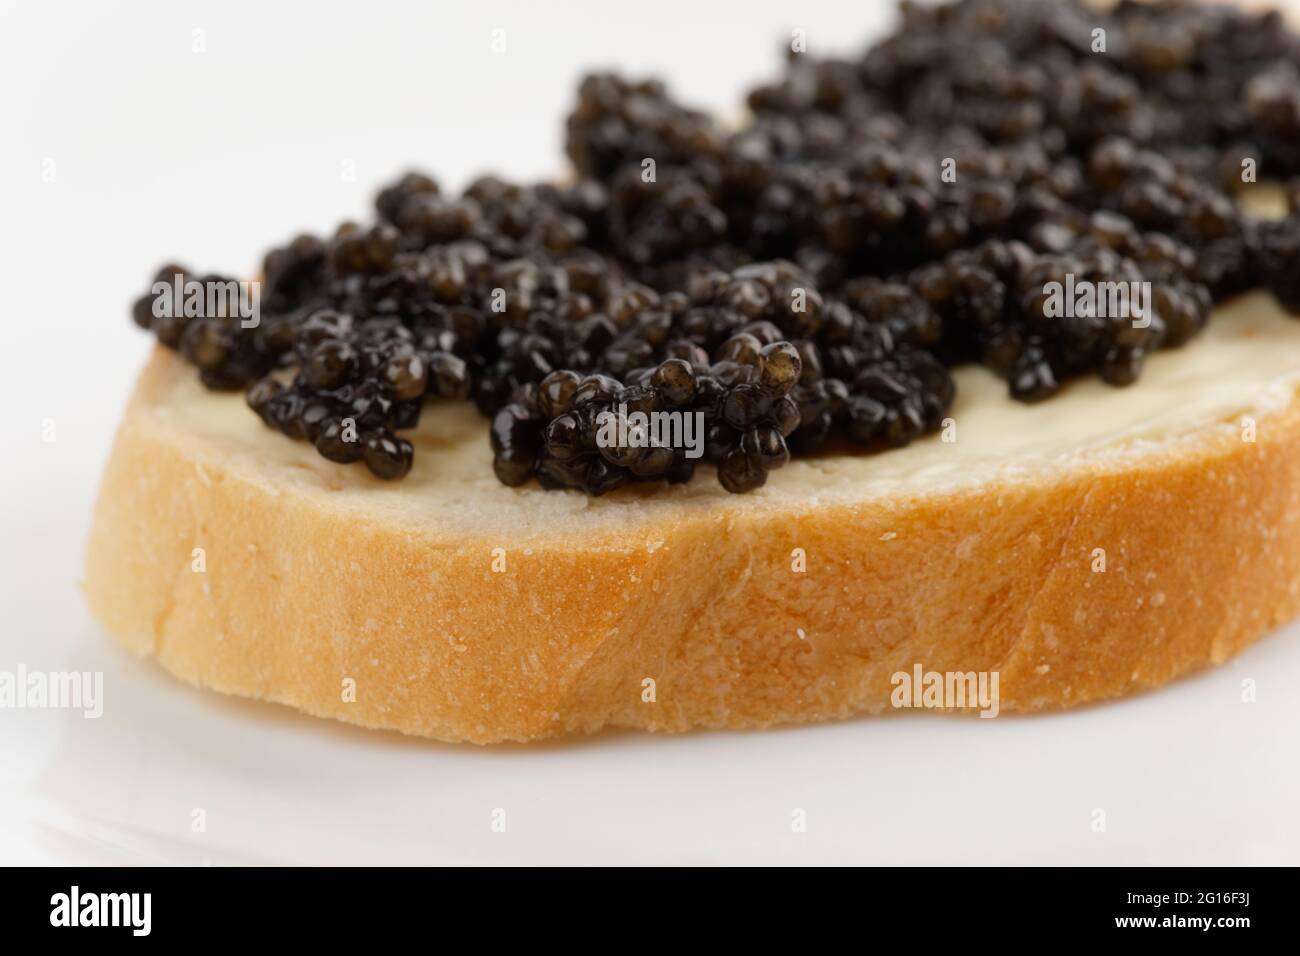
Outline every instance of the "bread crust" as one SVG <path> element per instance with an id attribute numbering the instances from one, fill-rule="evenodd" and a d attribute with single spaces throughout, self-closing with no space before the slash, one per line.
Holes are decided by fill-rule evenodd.
<path id="1" fill-rule="evenodd" d="M 151 414 L 177 377 L 194 373 L 159 348 L 141 374 L 103 479 L 87 556 L 85 591 L 94 614 L 120 643 L 193 685 L 288 705 L 313 715 L 450 741 L 525 741 L 612 726 L 660 731 L 755 727 L 847 717 L 889 710 L 893 673 L 997 671 L 1002 713 L 1070 707 L 1144 690 L 1230 657 L 1300 611 L 1300 412 L 1295 401 L 1260 418 L 1253 443 L 1221 425 L 1135 454 L 1037 476 L 883 500 L 827 502 L 791 511 L 686 509 L 666 524 L 528 535 L 525 547 L 485 536 L 366 519 L 258 480 L 231 458 Z"/>

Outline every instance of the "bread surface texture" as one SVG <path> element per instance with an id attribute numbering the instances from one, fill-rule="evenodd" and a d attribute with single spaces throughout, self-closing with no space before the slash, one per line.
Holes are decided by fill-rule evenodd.
<path id="1" fill-rule="evenodd" d="M 706 468 L 684 487 L 624 490 L 594 501 L 576 493 L 502 487 L 492 475 L 485 423 L 467 406 L 429 408 L 416 435 L 416 467 L 405 481 L 380 483 L 358 466 L 335 465 L 262 425 L 237 396 L 206 393 L 183 361 L 159 348 L 142 371 L 104 475 L 87 556 L 85 591 L 95 615 L 119 642 L 185 681 L 218 691 L 285 704 L 314 715 L 450 741 L 523 741 L 621 726 L 658 731 L 759 727 L 890 711 L 899 672 L 998 673 L 999 713 L 1066 708 L 1151 688 L 1230 657 L 1300 610 L 1300 403 L 1300 324 L 1286 321 L 1262 294 L 1230 305 L 1198 342 L 1152 358 L 1143 379 L 1127 390 L 1083 380 L 1038 407 L 1016 405 L 986 371 L 966 369 L 946 432 L 899 451 L 795 460 L 752 495 L 727 496 Z"/>

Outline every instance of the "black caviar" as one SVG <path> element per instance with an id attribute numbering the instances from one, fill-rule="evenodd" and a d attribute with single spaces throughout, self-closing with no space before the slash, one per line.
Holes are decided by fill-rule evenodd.
<path id="1" fill-rule="evenodd" d="M 362 463 L 379 478 L 398 479 L 412 468 L 413 445 L 398 433 L 416 426 L 425 401 L 473 401 L 489 420 L 494 472 L 501 482 L 604 493 L 630 482 L 686 482 L 703 462 L 729 492 L 754 490 L 793 456 L 823 450 L 896 448 L 941 428 L 955 395 L 951 367 L 977 361 L 1003 378 L 1014 400 L 1046 400 L 1073 378 L 1094 373 L 1115 386 L 1135 382 L 1149 353 L 1185 343 L 1204 327 L 1216 302 L 1251 288 L 1269 288 L 1288 312 L 1300 312 L 1300 43 L 1275 14 L 1169 0 L 1092 9 L 1077 1 L 963 0 L 934 7 L 904 3 L 899 30 L 855 57 L 834 60 L 792 52 L 782 74 L 748 93 L 748 119 L 733 129 L 674 99 L 662 83 L 598 73 L 583 80 L 565 130 L 576 177 L 564 185 L 519 185 L 484 176 L 456 196 L 422 173 L 410 173 L 378 192 L 372 224 L 344 223 L 331 237 L 299 236 L 264 257 L 260 322 L 248 328 L 227 310 L 159 314 L 152 292 L 135 303 L 134 320 L 192 363 L 210 389 L 240 389 L 266 425 L 313 445 L 329 461 Z M 1144 323 L 1090 308 L 1066 316 L 1053 309 L 1046 289 L 1071 281 L 1150 284 L 1152 301 Z M 1269 221 L 1247 214 L 1235 199 L 1255 178 L 1289 182 L 1290 215 Z M 646 423 L 666 414 L 697 427 L 660 442 Z M 228 281 L 166 265 L 155 281 Z"/>

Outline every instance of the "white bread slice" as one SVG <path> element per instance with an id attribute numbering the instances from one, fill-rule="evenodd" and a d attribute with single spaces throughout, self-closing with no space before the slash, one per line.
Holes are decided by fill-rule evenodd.
<path id="1" fill-rule="evenodd" d="M 753 494 L 728 496 L 705 468 L 686 486 L 627 489 L 604 497 L 501 486 L 492 475 L 485 422 L 467 405 L 429 407 L 416 435 L 416 465 L 405 481 L 380 483 L 359 466 L 338 466 L 260 424 L 239 395 L 207 393 L 186 364 L 159 348 L 142 372 L 104 478 L 89 547 L 85 588 L 94 613 L 121 643 L 189 682 L 363 725 L 449 740 L 520 741 L 615 726 L 674 731 L 841 718 L 890 708 L 891 675 L 900 671 L 998 671 L 1002 712 L 1066 707 L 1149 688 L 1230 656 L 1300 610 L 1300 327 L 1257 292 L 1222 308 L 1198 341 L 1152 357 L 1139 383 L 1125 390 L 1083 380 L 1039 406 L 1021 406 L 982 368 L 959 370 L 955 443 L 935 436 L 886 454 L 796 459 Z"/>

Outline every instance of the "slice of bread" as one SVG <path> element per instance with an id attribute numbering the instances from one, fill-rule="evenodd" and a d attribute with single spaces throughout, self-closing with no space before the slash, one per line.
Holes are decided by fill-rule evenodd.
<path id="1" fill-rule="evenodd" d="M 1185 348 L 1152 356 L 1139 383 L 1125 390 L 1082 380 L 1042 405 L 1021 406 L 982 368 L 960 369 L 958 397 L 947 432 L 885 454 L 796 459 L 751 495 L 727 495 L 706 468 L 688 485 L 624 490 L 604 497 L 501 486 L 492 475 L 485 422 L 467 405 L 430 407 L 415 437 L 415 470 L 399 483 L 374 481 L 361 466 L 337 466 L 263 426 L 236 395 L 205 392 L 188 366 L 159 349 L 142 372 L 104 478 L 88 554 L 86 592 L 96 615 L 124 645 L 192 683 L 362 725 L 477 743 L 527 740 L 612 726 L 678 731 L 696 727 L 736 728 L 844 717 L 889 709 L 898 672 L 998 672 L 1001 712 L 1061 708 L 1146 689 L 1235 654 L 1300 609 L 1300 328 L 1259 292 L 1222 308 L 1205 334 Z"/>

